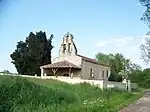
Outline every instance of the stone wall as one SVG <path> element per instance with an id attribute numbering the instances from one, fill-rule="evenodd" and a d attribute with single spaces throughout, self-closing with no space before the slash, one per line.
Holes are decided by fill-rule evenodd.
<path id="1" fill-rule="evenodd" d="M 93 85 L 91 86 L 96 86 L 102 89 L 103 90 L 105 88 L 109 88 L 108 85 L 110 86 L 111 84 L 111 88 L 116 88 L 120 89 L 127 90 L 126 87 L 126 83 L 118 82 L 113 82 L 101 80 L 84 80 L 78 77 L 75 77 L 72 79 L 69 77 L 58 76 L 57 78 L 54 76 L 46 76 L 42 77 L 36 76 L 20 75 L 14 74 L 15 75 L 7 74 L 0 73 L 0 75 L 4 75 L 15 76 L 26 77 L 31 78 L 35 78 L 44 79 L 42 80 L 46 79 L 50 79 L 57 80 L 71 84 L 87 83 Z M 132 83 L 130 84 L 131 88 L 135 89 L 139 87 L 137 85 L 136 83 Z"/>
<path id="2" fill-rule="evenodd" d="M 126 84 L 121 82 L 117 82 L 109 81 L 104 81 L 103 84 L 103 88 L 117 88 L 121 89 L 126 90 Z"/>
<path id="3" fill-rule="evenodd" d="M 82 60 L 82 78 L 85 79 L 90 79 L 90 69 L 92 69 L 93 75 L 94 76 L 93 79 L 98 80 L 103 80 L 101 79 L 106 80 L 108 80 L 108 78 L 110 74 L 109 74 L 107 78 L 107 71 L 110 71 L 111 68 L 106 66 L 101 66 L 103 65 L 96 64 Z M 104 77 L 102 77 L 102 73 L 104 70 Z"/>

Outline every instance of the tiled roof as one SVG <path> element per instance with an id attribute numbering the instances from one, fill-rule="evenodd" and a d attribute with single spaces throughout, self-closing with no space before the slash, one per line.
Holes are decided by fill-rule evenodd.
<path id="1" fill-rule="evenodd" d="M 61 61 L 54 63 L 42 66 L 39 68 L 75 68 L 80 69 L 82 68 L 72 63 L 65 60 L 66 61 Z"/>
<path id="2" fill-rule="evenodd" d="M 82 57 L 83 60 L 97 64 L 110 67 L 112 66 L 106 63 L 96 61 L 98 60 L 93 59 L 80 55 L 77 56 Z"/>

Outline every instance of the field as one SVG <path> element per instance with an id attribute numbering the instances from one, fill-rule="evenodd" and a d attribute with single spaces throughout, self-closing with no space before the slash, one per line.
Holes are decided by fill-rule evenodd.
<path id="1" fill-rule="evenodd" d="M 105 90 L 103 91 L 97 87 L 94 87 L 90 85 L 83 83 L 85 84 L 80 84 L 72 85 L 54 80 L 47 80 L 28 78 L 15 77 L 7 76 L 0 76 L 0 112 L 118 112 L 119 109 L 130 103 L 134 101 L 140 97 L 140 94 L 135 94 L 124 91 L 116 90 L 117 89 L 111 90 Z"/>

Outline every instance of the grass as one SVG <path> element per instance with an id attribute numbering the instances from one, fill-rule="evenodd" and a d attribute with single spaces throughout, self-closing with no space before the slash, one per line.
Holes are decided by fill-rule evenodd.
<path id="1" fill-rule="evenodd" d="M 107 90 L 102 91 L 102 90 L 97 87 L 94 87 L 86 83 L 73 85 L 62 82 L 61 82 L 54 80 L 47 80 L 28 78 L 15 77 L 5 76 L 0 76 L 0 112 L 118 112 L 119 109 L 126 105 L 131 103 L 139 98 L 140 94 L 133 94 L 125 91 L 115 90 L 115 89 L 111 91 Z"/>

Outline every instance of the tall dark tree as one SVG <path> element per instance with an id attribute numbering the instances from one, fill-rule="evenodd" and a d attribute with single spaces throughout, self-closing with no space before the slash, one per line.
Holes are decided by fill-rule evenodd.
<path id="1" fill-rule="evenodd" d="M 35 35 L 33 32 L 30 33 L 28 37 L 27 36 L 25 42 L 22 41 L 18 42 L 16 50 L 10 55 L 13 61 L 12 62 L 15 66 L 19 74 L 25 74 L 29 75 L 40 74 L 40 69 L 39 67 L 46 64 L 50 64 L 51 62 L 51 51 L 53 47 L 52 42 L 53 36 L 52 34 L 48 40 L 45 32 L 39 31 L 38 33 L 37 31 Z"/>

